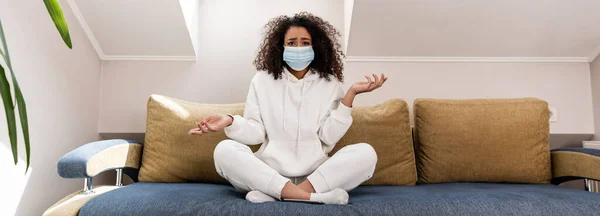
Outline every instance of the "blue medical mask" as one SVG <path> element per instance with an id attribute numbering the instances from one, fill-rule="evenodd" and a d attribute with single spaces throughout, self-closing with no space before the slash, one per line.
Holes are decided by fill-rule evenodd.
<path id="1" fill-rule="evenodd" d="M 294 47 L 284 46 L 283 60 L 287 63 L 289 67 L 296 71 L 300 71 L 308 67 L 308 66 L 314 59 L 314 52 L 311 46 L 298 47 Z"/>

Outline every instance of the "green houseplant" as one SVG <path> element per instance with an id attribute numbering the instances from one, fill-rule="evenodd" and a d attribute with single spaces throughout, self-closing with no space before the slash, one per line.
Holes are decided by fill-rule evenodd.
<path id="1" fill-rule="evenodd" d="M 4 61 L 4 65 L 0 63 L 0 96 L 1 96 L 5 112 L 8 128 L 8 132 L 10 140 L 11 148 L 15 165 L 18 163 L 17 132 L 17 125 L 15 107 L 17 109 L 23 135 L 26 154 L 26 173 L 30 165 L 30 147 L 29 130 L 26 105 L 24 98 L 14 72 L 12 66 L 4 32 L 0 18 L 0 41 L 2 45 L 0 48 L 0 55 Z M 43 0 L 50 16 L 66 45 L 71 49 L 72 47 L 69 31 L 60 5 L 58 0 Z M 12 78 L 12 83 L 14 94 L 14 102 L 9 81 L 8 81 L 5 68 L 9 71 Z"/>

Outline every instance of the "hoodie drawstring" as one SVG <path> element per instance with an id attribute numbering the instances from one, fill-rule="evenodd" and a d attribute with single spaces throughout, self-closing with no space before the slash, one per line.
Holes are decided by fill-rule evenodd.
<path id="1" fill-rule="evenodd" d="M 290 77 L 288 76 L 286 76 L 286 80 L 287 79 L 285 83 L 285 91 L 283 101 L 283 105 L 282 120 L 283 118 L 282 125 L 283 123 L 282 127 L 285 132 L 286 130 L 286 104 L 287 104 L 286 100 L 288 96 L 288 91 L 289 87 Z"/>
<path id="2" fill-rule="evenodd" d="M 303 109 L 304 96 L 305 88 L 305 84 L 308 82 L 306 88 L 308 88 L 312 82 L 312 80 L 305 80 L 302 85 L 301 91 L 301 95 L 300 106 L 298 117 L 298 126 L 296 143 L 296 147 L 297 159 L 301 158 L 300 157 L 300 151 L 298 150 L 299 146 L 299 142 L 301 127 L 302 118 L 301 114 Z"/>
<path id="3" fill-rule="evenodd" d="M 299 159 L 300 155 L 299 156 L 298 146 L 300 134 L 301 124 L 301 115 L 303 106 L 304 94 L 304 89 L 306 81 L 303 81 L 302 83 L 300 101 L 300 107 L 298 115 L 298 127 L 296 140 L 295 147 L 296 154 L 296 158 Z"/>

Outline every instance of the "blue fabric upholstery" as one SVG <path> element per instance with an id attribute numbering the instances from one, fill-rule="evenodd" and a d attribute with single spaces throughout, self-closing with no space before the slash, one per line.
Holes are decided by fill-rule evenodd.
<path id="1" fill-rule="evenodd" d="M 256 204 L 246 201 L 243 194 L 237 192 L 230 186 L 224 185 L 184 183 L 136 183 L 101 195 L 87 202 L 78 213 L 82 216 L 105 215 L 267 215 L 341 215 L 345 216 L 356 215 L 545 215 L 598 215 L 600 211 L 600 194 L 576 190 L 553 185 L 495 184 L 477 183 L 457 183 L 408 186 L 362 186 L 350 193 L 350 203 L 344 206 L 311 204 L 291 202 L 276 202 Z"/>
<path id="2" fill-rule="evenodd" d="M 586 154 L 598 157 L 600 157 L 600 151 L 599 149 L 583 148 L 576 148 L 571 147 L 567 148 L 559 148 L 551 150 L 551 152 L 557 152 L 561 151 L 574 152 Z"/>
<path id="3" fill-rule="evenodd" d="M 60 176 L 64 178 L 81 178 L 94 177 L 92 176 L 88 176 L 87 171 L 87 163 L 90 158 L 100 152 L 110 147 L 118 145 L 127 145 L 131 143 L 141 144 L 141 142 L 131 140 L 115 139 L 107 140 L 92 142 L 79 147 L 69 152 L 60 158 L 57 165 L 57 171 Z M 128 169 L 127 173 L 137 173 L 137 171 L 133 171 Z"/>

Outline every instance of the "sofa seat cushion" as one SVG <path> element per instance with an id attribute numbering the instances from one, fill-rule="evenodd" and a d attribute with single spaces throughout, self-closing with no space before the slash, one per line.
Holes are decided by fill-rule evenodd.
<path id="1" fill-rule="evenodd" d="M 344 206 L 311 204 L 292 202 L 275 202 L 256 204 L 246 201 L 243 194 L 236 192 L 231 186 L 210 184 L 178 183 L 136 183 L 120 189 L 114 190 L 96 197 L 85 204 L 79 212 L 80 216 L 99 215 L 264 215 L 429 215 L 594 215 L 600 212 L 600 194 L 587 192 L 548 184 L 506 184 L 472 183 L 454 183 L 408 186 L 361 186 L 350 193 L 350 203 Z"/>

